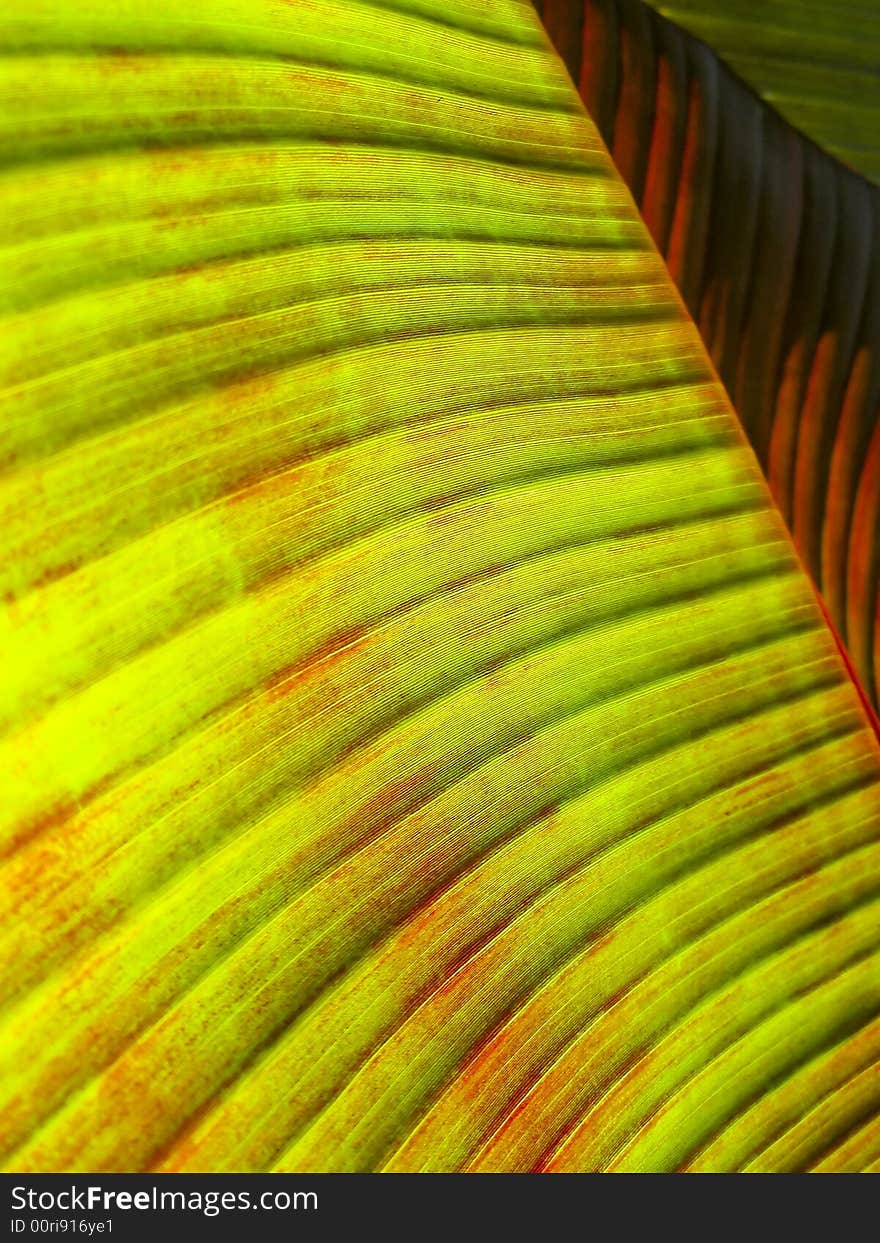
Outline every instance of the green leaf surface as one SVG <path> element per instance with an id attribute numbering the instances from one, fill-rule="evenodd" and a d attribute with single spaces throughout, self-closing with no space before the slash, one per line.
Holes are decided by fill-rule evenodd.
<path id="1" fill-rule="evenodd" d="M 721 6 L 701 0 L 675 0 L 654 5 L 659 11 L 708 43 L 766 100 L 817 143 L 875 182 L 880 180 L 880 78 L 877 61 L 880 44 L 880 9 L 866 0 L 764 0 L 757 5 L 750 0 L 725 0 Z"/>

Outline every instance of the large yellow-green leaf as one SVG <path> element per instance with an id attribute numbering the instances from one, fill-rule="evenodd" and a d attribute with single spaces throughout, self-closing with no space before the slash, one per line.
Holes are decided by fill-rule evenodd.
<path id="1" fill-rule="evenodd" d="M 599 137 L 525 2 L 472 0 L 381 3 L 15 4 L 0 13 L 2 261 L 2 698 L 3 984 L 1 1133 L 7 1169 L 506 1169 L 865 1166 L 877 1157 L 877 1081 L 866 1072 L 880 1045 L 880 748 L 706 351 Z"/>

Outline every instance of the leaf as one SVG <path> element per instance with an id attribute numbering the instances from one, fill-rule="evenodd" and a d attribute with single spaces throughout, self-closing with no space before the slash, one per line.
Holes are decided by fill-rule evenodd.
<path id="1" fill-rule="evenodd" d="M 855 0 L 760 0 L 725 0 L 721 6 L 705 0 L 676 0 L 645 5 L 636 0 L 536 0 L 535 6 L 572 72 L 584 61 L 592 61 L 598 46 L 646 23 L 666 41 L 670 27 L 654 20 L 660 14 L 709 48 L 737 73 L 757 94 L 817 145 L 875 182 L 880 178 L 880 83 L 877 76 L 877 48 L 880 41 L 880 16 L 875 7 Z M 627 51 L 633 65 L 643 56 L 637 39 Z M 590 54 L 583 58 L 585 40 Z"/>
<path id="2" fill-rule="evenodd" d="M 876 182 L 880 176 L 880 86 L 876 71 L 876 57 L 880 36 L 880 16 L 875 8 L 848 0 L 829 4 L 823 0 L 801 0 L 796 5 L 788 0 L 772 0 L 757 7 L 744 0 L 725 3 L 723 14 L 701 0 L 676 0 L 671 4 L 658 4 L 659 11 L 705 40 L 794 125 L 845 163 Z"/>
<path id="3" fill-rule="evenodd" d="M 846 644 L 862 685 L 874 705 L 878 704 L 880 544 L 880 190 L 820 151 L 752 93 L 711 50 L 637 0 L 548 0 L 541 6 L 545 21 L 638 204 L 708 348 L 838 633 Z M 844 45 L 827 35 L 827 23 L 842 24 L 842 10 L 827 5 L 826 22 L 806 23 L 799 5 L 794 33 L 787 5 L 733 5 L 700 21 L 699 6 L 680 6 L 695 29 L 733 36 L 738 21 L 752 9 L 741 38 L 759 49 L 782 37 L 781 16 L 788 15 L 787 48 L 799 37 L 807 50 L 819 31 L 835 55 Z M 771 66 L 759 61 L 751 84 L 766 87 Z M 776 63 L 781 87 L 800 62 Z"/>
<path id="4" fill-rule="evenodd" d="M 143 9 L 44 1 L 0 14 L 4 173 L 2 464 L 4 953 L 0 1132 L 9 1170 L 524 1169 L 866 1165 L 876 1158 L 875 1081 L 866 1075 L 880 1037 L 880 748 L 729 403 L 631 200 L 527 5 L 503 2 L 153 4 Z"/>

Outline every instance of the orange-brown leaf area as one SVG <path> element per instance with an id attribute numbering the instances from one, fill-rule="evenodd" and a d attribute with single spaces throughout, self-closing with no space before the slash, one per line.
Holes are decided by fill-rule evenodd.
<path id="1" fill-rule="evenodd" d="M 638 0 L 546 0 L 537 7 L 639 208 L 700 331 L 769 481 L 776 500 L 870 700 L 877 706 L 880 682 L 880 189 L 818 148 L 761 100 L 705 45 Z"/>

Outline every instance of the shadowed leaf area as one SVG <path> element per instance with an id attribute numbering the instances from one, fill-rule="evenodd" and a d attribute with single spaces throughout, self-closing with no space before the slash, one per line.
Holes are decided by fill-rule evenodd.
<path id="1" fill-rule="evenodd" d="M 580 4 L 562 0 L 538 0 L 535 7 L 543 13 L 546 24 L 571 67 L 589 58 L 581 53 L 582 37 L 600 15 L 614 26 L 623 27 L 642 23 L 638 11 L 649 7 L 654 16 L 661 15 L 709 47 L 764 99 L 814 143 L 876 183 L 880 178 L 880 77 L 877 72 L 877 49 L 880 38 L 880 10 L 868 0 L 725 0 L 717 5 L 704 0 L 677 0 L 646 5 L 625 0 L 581 0 Z"/>
<path id="2" fill-rule="evenodd" d="M 547 0 L 537 6 L 610 150 L 697 325 L 769 480 L 771 488 L 868 697 L 877 706 L 880 563 L 880 189 L 823 152 L 762 101 L 705 45 L 636 0 Z M 839 73 L 839 108 L 849 99 L 854 115 L 866 103 L 854 61 L 850 73 Z M 809 28 L 800 5 L 774 33 L 789 47 Z M 740 4 L 732 11 L 754 10 L 743 39 L 759 48 L 761 22 L 770 23 L 770 7 Z M 845 7 L 820 6 L 841 37 L 850 37 Z M 775 82 L 770 66 L 744 59 L 757 89 Z M 720 29 L 734 20 L 727 8 Z"/>
<path id="3" fill-rule="evenodd" d="M 400 0 L 386 3 L 160 0 L 147 6 L 17 0 L 0 11 L 0 298 L 0 574 L 2 581 L 0 715 L 0 1145 L 7 1170 L 488 1170 L 864 1169 L 880 1160 L 880 749 L 867 712 L 724 389 L 624 183 L 529 4 L 515 0 Z M 812 360 L 806 386 L 845 385 L 859 430 L 866 421 L 848 364 Z M 750 297 L 738 290 L 710 312 L 724 340 L 738 341 Z M 847 351 L 863 330 L 863 291 Z"/>

